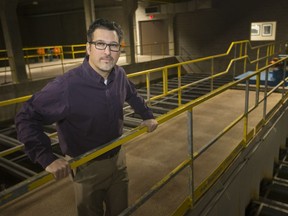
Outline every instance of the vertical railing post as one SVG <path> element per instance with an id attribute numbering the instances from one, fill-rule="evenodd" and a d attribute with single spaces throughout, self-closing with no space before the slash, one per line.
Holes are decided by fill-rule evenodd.
<path id="1" fill-rule="evenodd" d="M 65 73 L 64 60 L 64 55 L 63 46 L 59 46 L 60 52 L 60 58 L 62 69 L 62 73 L 64 74 Z"/>
<path id="2" fill-rule="evenodd" d="M 259 100 L 259 96 L 260 90 L 259 92 L 260 88 L 260 79 L 261 73 L 258 73 L 256 76 L 256 94 L 255 101 L 255 105 L 258 104 Z M 260 48 L 258 48 L 257 51 L 257 58 L 256 69 L 255 67 L 256 71 L 258 71 L 259 67 L 259 60 L 260 52 Z"/>
<path id="3" fill-rule="evenodd" d="M 263 108 L 263 120 L 266 120 L 267 104 L 267 96 L 268 80 L 268 70 L 265 70 L 265 84 L 264 93 Z"/>
<path id="4" fill-rule="evenodd" d="M 146 74 L 146 81 L 147 95 L 147 101 L 149 105 L 151 104 L 150 101 L 151 92 L 150 91 L 150 72 Z"/>
<path id="5" fill-rule="evenodd" d="M 246 72 L 247 64 L 247 57 L 244 59 L 244 68 L 243 66 L 244 72 L 243 70 L 244 74 Z M 246 41 L 245 46 L 244 55 L 247 56 L 247 49 L 248 44 Z"/>
<path id="6" fill-rule="evenodd" d="M 214 86 L 214 77 L 213 79 L 214 71 L 214 58 L 212 58 L 211 61 L 211 83 L 210 90 L 212 93 Z"/>
<path id="7" fill-rule="evenodd" d="M 193 163 L 194 165 L 193 156 L 193 108 L 191 108 L 191 109 L 187 111 L 188 123 L 188 153 L 191 159 L 189 177 L 189 191 L 190 197 L 192 201 L 192 206 L 194 206 L 195 199 L 194 192 L 194 174 Z"/>
<path id="8" fill-rule="evenodd" d="M 285 95 L 285 91 L 286 81 L 286 68 L 287 64 L 286 60 L 284 61 L 283 62 L 283 83 L 282 88 L 283 86 L 282 91 L 282 97 L 286 96 Z"/>
<path id="9" fill-rule="evenodd" d="M 249 79 L 246 80 L 245 98 L 244 117 L 244 121 L 243 136 L 244 144 L 246 147 L 247 142 L 248 126 L 248 118 L 249 102 Z"/>
<path id="10" fill-rule="evenodd" d="M 181 77 L 182 79 L 181 74 L 181 65 L 178 65 L 177 69 L 178 71 L 178 107 L 180 107 L 182 103 L 182 92 L 181 88 L 182 82 Z"/>
<path id="11" fill-rule="evenodd" d="M 164 68 L 163 71 L 163 93 L 166 95 L 168 91 L 168 75 L 167 68 Z"/>
<path id="12" fill-rule="evenodd" d="M 239 57 L 242 57 L 243 43 L 241 43 L 239 50 Z"/>
<path id="13" fill-rule="evenodd" d="M 266 65 L 270 64 L 269 63 L 269 57 L 268 59 L 270 51 L 270 46 L 267 46 L 266 55 Z"/>
<path id="14" fill-rule="evenodd" d="M 74 48 L 73 44 L 71 47 L 72 53 L 72 59 L 75 59 Z"/>
<path id="15" fill-rule="evenodd" d="M 274 55 L 275 53 L 275 44 L 271 44 L 271 48 L 272 46 L 271 51 L 271 55 Z"/>
<path id="16" fill-rule="evenodd" d="M 264 86 L 265 84 L 264 93 L 263 108 L 263 120 L 266 120 L 267 104 L 267 95 L 268 79 L 268 70 L 269 69 L 265 70 L 265 79 Z M 270 56 L 271 52 L 271 46 L 268 46 L 267 48 L 266 55 L 267 53 L 266 57 L 267 55 L 266 61 L 266 65 L 270 64 L 269 63 L 268 57 Z"/>
<path id="17" fill-rule="evenodd" d="M 236 60 L 234 63 L 233 61 L 233 81 L 236 75 L 236 62 L 237 64 Z M 235 46 L 234 51 L 234 59 L 238 58 L 237 57 L 237 46 L 238 46 L 240 45 L 236 44 L 235 44 L 234 48 Z"/>

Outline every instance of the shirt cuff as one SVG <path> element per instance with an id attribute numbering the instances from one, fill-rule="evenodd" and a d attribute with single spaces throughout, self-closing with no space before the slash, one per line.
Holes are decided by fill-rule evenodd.
<path id="1" fill-rule="evenodd" d="M 141 115 L 141 116 L 143 120 L 154 119 L 155 119 L 154 115 L 153 115 L 152 111 L 148 111 L 144 113 Z"/>
<path id="2" fill-rule="evenodd" d="M 37 161 L 44 169 L 48 166 L 53 162 L 59 158 L 53 154 L 49 155 L 51 154 L 48 155 L 43 155 L 42 157 L 37 160 Z"/>

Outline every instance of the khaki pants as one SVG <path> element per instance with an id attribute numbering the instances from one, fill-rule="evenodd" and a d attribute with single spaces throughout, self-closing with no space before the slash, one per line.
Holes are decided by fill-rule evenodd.
<path id="1" fill-rule="evenodd" d="M 125 152 L 121 148 L 120 152 L 111 158 L 102 160 L 95 160 L 77 168 L 76 174 L 74 177 L 74 187 L 75 191 L 78 215 L 81 216 L 115 216 L 121 213 L 124 209 L 128 207 L 128 176 L 127 172 Z"/>

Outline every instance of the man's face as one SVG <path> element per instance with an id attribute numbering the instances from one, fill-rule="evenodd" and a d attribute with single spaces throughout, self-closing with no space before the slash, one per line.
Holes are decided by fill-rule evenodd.
<path id="1" fill-rule="evenodd" d="M 111 51 L 109 46 L 108 46 L 103 50 L 96 49 L 95 45 L 87 43 L 86 50 L 87 48 L 87 53 L 89 56 L 89 63 L 93 69 L 106 79 L 113 67 L 114 67 L 118 60 L 120 55 L 120 51 L 116 52 L 115 51 Z M 93 42 L 100 42 L 103 46 L 103 43 L 108 44 L 119 44 L 119 40 L 116 31 L 112 31 L 104 29 L 96 29 L 93 34 Z"/>

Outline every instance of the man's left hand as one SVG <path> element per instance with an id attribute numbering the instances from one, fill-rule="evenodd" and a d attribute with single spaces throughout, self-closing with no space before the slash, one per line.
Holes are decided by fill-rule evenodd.
<path id="1" fill-rule="evenodd" d="M 151 132 L 153 131 L 157 128 L 158 124 L 157 120 L 153 119 L 147 119 L 149 120 L 144 120 L 141 124 L 142 126 L 146 126 L 148 130 L 146 131 Z"/>

